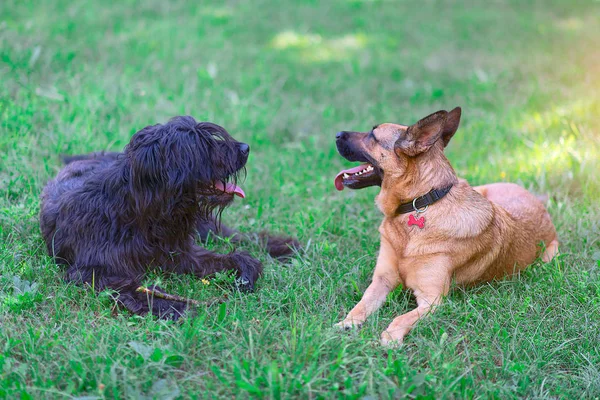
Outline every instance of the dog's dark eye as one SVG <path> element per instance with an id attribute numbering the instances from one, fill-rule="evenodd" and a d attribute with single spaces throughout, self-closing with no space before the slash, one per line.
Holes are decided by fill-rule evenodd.
<path id="1" fill-rule="evenodd" d="M 372 129 L 369 133 L 368 137 L 372 139 L 376 142 L 378 142 L 378 141 L 373 132 L 373 131 Z"/>

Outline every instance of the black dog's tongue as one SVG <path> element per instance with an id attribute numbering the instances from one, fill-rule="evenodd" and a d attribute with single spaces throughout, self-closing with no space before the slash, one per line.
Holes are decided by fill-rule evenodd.
<path id="1" fill-rule="evenodd" d="M 230 183 L 226 183 L 226 184 L 221 181 L 217 181 L 216 183 L 215 181 L 215 188 L 216 188 L 226 193 L 236 195 L 242 198 L 245 198 L 245 194 L 243 190 L 241 188 L 234 184 Z"/>

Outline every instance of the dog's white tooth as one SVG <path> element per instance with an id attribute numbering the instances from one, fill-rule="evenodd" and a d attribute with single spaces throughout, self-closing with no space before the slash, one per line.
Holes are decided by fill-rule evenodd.
<path id="1" fill-rule="evenodd" d="M 343 177 L 345 179 L 349 178 L 349 176 L 346 172 L 345 174 L 344 172 Z"/>

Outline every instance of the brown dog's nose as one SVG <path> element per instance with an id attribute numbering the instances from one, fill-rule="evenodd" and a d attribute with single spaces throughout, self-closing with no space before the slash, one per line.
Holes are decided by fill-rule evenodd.
<path id="1" fill-rule="evenodd" d="M 347 132 L 345 131 L 341 131 L 336 134 L 336 140 L 344 140 L 346 138 L 347 134 Z"/>

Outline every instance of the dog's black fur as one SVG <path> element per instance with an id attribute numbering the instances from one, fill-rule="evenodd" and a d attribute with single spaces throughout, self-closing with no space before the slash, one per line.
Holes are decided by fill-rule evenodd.
<path id="1" fill-rule="evenodd" d="M 43 190 L 40 218 L 40 226 L 49 253 L 60 263 L 68 265 L 66 276 L 69 281 L 91 284 L 96 290 L 113 289 L 118 302 L 134 313 L 143 315 L 149 312 L 160 317 L 177 319 L 184 311 L 187 303 L 157 298 L 148 299 L 147 294 L 138 292 L 143 275 L 150 268 L 160 269 L 168 273 L 191 274 L 201 277 L 228 270 L 236 271 L 241 289 L 252 290 L 262 270 L 262 264 L 245 252 L 239 251 L 224 255 L 209 251 L 195 244 L 196 230 L 204 241 L 211 233 L 233 237 L 238 242 L 243 236 L 219 223 L 220 212 L 233 201 L 233 195 L 215 187 L 215 182 L 235 182 L 244 169 L 249 153 L 248 145 L 234 140 L 223 127 L 207 122 L 198 123 L 190 116 L 174 117 L 168 123 L 146 127 L 135 134 L 123 153 L 102 153 L 65 157 L 66 166 Z M 263 233 L 269 252 L 276 257 L 288 257 L 299 244 L 294 239 L 273 237 Z"/>

